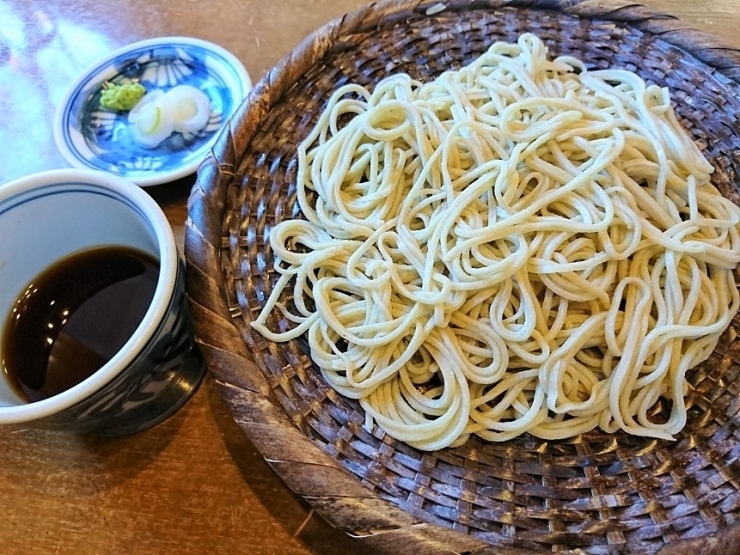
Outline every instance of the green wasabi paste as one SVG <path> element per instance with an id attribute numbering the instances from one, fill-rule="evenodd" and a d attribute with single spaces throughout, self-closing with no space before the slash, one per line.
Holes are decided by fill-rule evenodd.
<path id="1" fill-rule="evenodd" d="M 100 102 L 103 107 L 110 110 L 125 111 L 131 110 L 146 93 L 146 89 L 139 83 L 133 83 L 121 85 L 117 85 L 112 83 L 107 83 L 104 87 L 101 97 Z"/>

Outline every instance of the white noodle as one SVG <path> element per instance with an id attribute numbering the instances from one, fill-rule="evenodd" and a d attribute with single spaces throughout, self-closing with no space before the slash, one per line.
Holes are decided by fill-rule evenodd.
<path id="1" fill-rule="evenodd" d="M 643 82 L 635 73 L 619 70 L 590 71 L 570 56 L 549 61 L 544 43 L 527 33 L 515 44 L 497 43 L 469 65 L 423 85 L 400 73 L 380 81 L 372 92 L 351 84 L 334 93 L 314 130 L 299 148 L 298 199 L 306 220 L 283 220 L 269 234 L 281 277 L 253 327 L 271 341 L 285 341 L 307 332 L 312 357 L 330 385 L 343 395 L 360 400 L 370 426 L 374 421 L 389 435 L 426 451 L 463 443 L 471 434 L 499 442 L 526 433 L 545 439 L 569 438 L 594 428 L 669 439 L 685 425 L 686 371 L 707 358 L 740 305 L 732 271 L 740 260 L 740 209 L 721 195 L 709 181 L 712 168 L 675 119 L 667 90 Z M 266 326 L 275 307 L 297 327 L 277 334 Z M 660 422 L 649 411 L 662 396 L 671 413 Z M 292 281 L 295 315 L 277 301 Z"/>

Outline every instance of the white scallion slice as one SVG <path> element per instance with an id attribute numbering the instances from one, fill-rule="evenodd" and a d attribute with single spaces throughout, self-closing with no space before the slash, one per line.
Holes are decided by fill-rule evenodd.
<path id="1" fill-rule="evenodd" d="M 137 114 L 136 118 L 131 127 L 133 137 L 143 146 L 147 148 L 154 148 L 167 138 L 173 133 L 173 121 L 168 107 L 162 103 L 156 102 L 147 105 Z"/>
<path id="2" fill-rule="evenodd" d="M 146 93 L 128 113 L 128 123 L 134 123 L 141 118 L 143 113 L 147 107 L 155 104 L 162 99 L 165 93 L 160 89 L 155 89 Z"/>
<path id="3" fill-rule="evenodd" d="M 170 109 L 172 116 L 175 131 L 183 133 L 196 133 L 203 129 L 207 124 L 211 113 L 211 105 L 208 96 L 200 90 L 192 86 L 186 85 L 179 85 L 166 92 L 162 102 L 167 104 Z"/>

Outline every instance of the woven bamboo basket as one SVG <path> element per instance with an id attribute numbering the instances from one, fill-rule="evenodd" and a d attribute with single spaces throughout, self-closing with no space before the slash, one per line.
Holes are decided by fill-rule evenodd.
<path id="1" fill-rule="evenodd" d="M 473 438 L 463 447 L 423 453 L 387 437 L 379 430 L 365 431 L 360 407 L 331 390 L 311 363 L 301 339 L 279 345 L 268 342 L 249 328 L 275 280 L 267 238 L 270 225 L 298 214 L 295 196 L 296 145 L 308 134 L 333 89 L 351 80 L 368 86 L 392 72 L 404 71 L 423 81 L 469 62 L 496 40 L 514 41 L 524 31 L 534 32 L 546 42 L 552 55 L 573 54 L 592 67 L 618 67 L 635 71 L 646 80 L 670 88 L 678 118 L 715 166 L 714 181 L 723 194 L 740 203 L 740 123 L 740 52 L 670 17 L 629 2 L 560 0 L 446 0 L 442 2 L 400 1 L 375 3 L 328 24 L 311 35 L 257 84 L 201 167 L 190 199 L 186 243 L 188 289 L 196 321 L 197 338 L 214 378 L 235 419 L 284 482 L 333 524 L 381 552 L 499 554 L 552 553 L 739 553 L 740 534 L 740 348 L 737 317 L 710 359 L 687 375 L 691 385 L 688 426 L 673 443 L 594 431 L 568 441 L 543 441 L 526 436 L 497 445 Z"/>

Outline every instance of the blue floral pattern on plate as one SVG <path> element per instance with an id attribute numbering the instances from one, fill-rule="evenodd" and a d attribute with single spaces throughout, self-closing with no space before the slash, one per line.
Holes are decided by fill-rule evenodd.
<path id="1" fill-rule="evenodd" d="M 55 124 L 55 138 L 62 155 L 73 166 L 108 171 L 144 186 L 167 182 L 194 172 L 209 150 L 221 128 L 248 93 L 251 85 L 247 72 L 236 58 L 221 47 L 196 39 L 181 37 L 147 40 L 118 51 L 86 72 L 69 90 L 65 101 L 60 105 Z M 211 100 L 211 115 L 205 128 L 197 133 L 174 133 L 154 149 L 145 148 L 133 139 L 127 120 L 127 113 L 108 110 L 99 105 L 104 83 L 126 84 L 138 80 L 148 91 L 159 88 L 165 91 L 177 85 L 188 84 L 202 90 Z"/>

